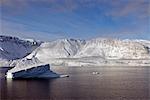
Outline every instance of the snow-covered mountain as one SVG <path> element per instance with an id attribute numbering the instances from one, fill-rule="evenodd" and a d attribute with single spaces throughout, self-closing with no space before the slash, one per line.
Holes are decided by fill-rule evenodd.
<path id="1" fill-rule="evenodd" d="M 74 56 L 77 57 L 84 57 L 95 56 L 99 56 L 106 59 L 113 59 L 111 58 L 118 59 L 142 59 L 149 58 L 149 53 L 148 48 L 150 47 L 146 48 L 147 46 L 143 44 L 137 42 L 131 41 L 126 41 L 122 40 L 112 39 L 96 38 L 98 39 L 94 39 L 87 41 L 86 45 L 82 48 L 83 49 Z"/>
<path id="2" fill-rule="evenodd" d="M 118 59 L 144 59 L 149 58 L 149 47 L 148 47 L 140 42 L 131 41 L 127 41 L 112 39 L 96 38 L 98 39 L 93 39 L 86 42 L 85 41 L 70 39 L 64 39 L 58 40 L 51 42 L 46 42 L 44 43 L 30 54 L 27 58 L 31 59 L 33 56 L 40 59 L 45 60 L 45 61 L 50 59 L 51 58 L 77 58 L 98 56 L 105 59 L 113 59 L 111 58 Z"/>
<path id="3" fill-rule="evenodd" d="M 0 58 L 1 62 L 3 60 L 13 60 L 20 59 L 28 55 L 29 54 L 40 45 L 41 42 L 37 42 L 33 40 L 32 41 L 30 40 L 26 40 L 20 39 L 16 37 L 6 36 L 0 36 Z"/>
<path id="4" fill-rule="evenodd" d="M 72 57 L 79 52 L 82 47 L 83 46 L 84 46 L 86 42 L 81 40 L 69 39 L 61 39 L 54 41 L 50 42 L 46 42 L 41 44 L 40 47 L 39 47 L 35 50 L 28 56 L 26 57 L 29 59 L 31 59 L 33 56 L 41 60 L 42 61 L 46 61 L 53 58 L 67 58 Z"/>
<path id="5" fill-rule="evenodd" d="M 90 64 L 95 64 L 95 65 L 99 64 L 110 63 L 115 63 L 111 61 L 114 60 L 121 60 L 116 62 L 125 63 L 135 63 L 133 64 L 140 63 L 138 64 L 149 63 L 147 60 L 149 61 L 150 59 L 150 55 L 149 48 L 145 42 L 143 43 L 142 41 L 134 40 L 122 40 L 103 38 L 98 38 L 94 39 L 86 41 L 70 39 L 62 39 L 50 42 L 46 42 L 41 44 L 41 45 L 23 60 L 23 62 L 24 60 L 27 64 L 29 59 L 29 63 L 33 58 L 33 62 L 35 58 L 39 60 L 41 62 L 59 65 L 60 64 L 70 65 L 75 64 L 73 65 Z M 136 61 L 138 62 L 133 62 L 132 60 Z"/>
<path id="6" fill-rule="evenodd" d="M 39 62 L 54 64 L 61 63 L 69 64 L 70 62 L 75 64 L 79 63 L 89 63 L 98 64 L 107 63 L 113 59 L 124 60 L 128 63 L 132 60 L 144 60 L 142 59 L 150 60 L 150 41 L 146 40 L 122 40 L 114 39 L 102 38 L 98 38 L 86 41 L 85 40 L 65 39 L 59 39 L 54 41 L 48 42 L 44 42 L 40 45 L 36 42 L 30 42 L 27 40 L 21 40 L 17 38 L 7 37 L 1 36 L 1 40 L 0 51 L 1 53 L 0 58 L 4 59 L 8 59 L 14 60 L 13 63 L 13 65 L 24 64 L 25 62 L 25 65 L 29 63 L 35 62 L 35 59 Z M 18 58 L 22 58 L 24 59 L 19 60 L 15 60 L 13 59 L 17 59 Z M 144 61 L 145 64 L 148 61 Z M 25 58 L 22 57 L 26 56 Z"/>
<path id="7" fill-rule="evenodd" d="M 144 47 L 145 45 L 145 49 L 146 47 L 149 51 L 150 54 L 150 41 L 146 40 L 134 40 L 134 41 L 139 43 L 143 45 Z"/>

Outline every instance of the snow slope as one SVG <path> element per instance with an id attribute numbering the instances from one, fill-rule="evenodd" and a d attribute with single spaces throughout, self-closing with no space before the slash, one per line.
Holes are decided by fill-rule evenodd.
<path id="1" fill-rule="evenodd" d="M 134 40 L 134 41 L 139 43 L 143 45 L 144 47 L 145 45 L 145 49 L 146 47 L 149 51 L 149 55 L 150 53 L 150 41 L 146 40 Z"/>
<path id="2" fill-rule="evenodd" d="M 13 60 L 22 58 L 29 54 L 36 48 L 41 44 L 35 41 L 23 40 L 22 40 L 18 38 L 9 36 L 0 36 L 0 60 L 5 60 L 3 59 L 8 60 Z"/>
<path id="3" fill-rule="evenodd" d="M 16 37 L 6 36 L 0 36 L 0 67 L 5 67 L 10 66 L 10 65 L 12 61 L 17 59 L 21 59 L 29 54 L 38 47 L 41 43 L 39 40 L 37 43 L 37 41 L 30 39 L 31 40 L 27 39 L 29 40 L 24 39 L 20 39 Z"/>
<path id="4" fill-rule="evenodd" d="M 83 49 L 74 56 L 77 57 L 84 57 L 95 56 L 99 56 L 106 59 L 113 59 L 111 58 L 116 59 L 144 59 L 149 58 L 149 55 L 148 48 L 145 48 L 145 46 L 137 42 L 131 41 L 127 41 L 112 39 L 96 38 L 98 39 L 94 39 L 87 41 L 86 45 L 82 48 Z"/>
<path id="5" fill-rule="evenodd" d="M 34 57 L 38 58 L 39 60 L 44 62 L 53 58 L 67 58 L 72 57 L 78 52 L 79 52 L 82 47 L 85 43 L 85 41 L 72 39 L 59 39 L 61 40 L 57 40 L 55 41 L 42 43 L 40 47 L 39 47 L 35 50 L 28 56 L 26 58 L 30 59 Z"/>

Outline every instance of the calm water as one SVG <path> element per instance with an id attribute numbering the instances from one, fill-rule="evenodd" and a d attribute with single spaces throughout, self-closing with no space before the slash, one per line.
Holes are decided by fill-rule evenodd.
<path id="1" fill-rule="evenodd" d="M 0 69 L 1 70 L 0 79 L 1 98 L 0 100 L 150 100 L 150 67 L 86 67 L 88 68 L 82 67 L 68 67 L 70 68 L 64 67 L 66 68 L 57 69 L 54 71 L 62 72 L 69 75 L 70 77 L 65 78 L 49 79 L 37 79 L 11 80 L 7 80 L 4 78 L 4 74 L 5 70 L 4 69 Z M 91 74 L 93 71 L 97 71 L 101 74 L 95 75 Z"/>

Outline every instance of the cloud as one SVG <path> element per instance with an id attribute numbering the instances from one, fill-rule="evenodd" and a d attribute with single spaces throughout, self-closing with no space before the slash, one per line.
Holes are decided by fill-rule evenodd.
<path id="1" fill-rule="evenodd" d="M 9 12 L 9 13 L 13 11 L 14 12 L 21 12 L 21 10 L 26 10 L 28 8 L 36 5 L 37 7 L 40 6 L 48 8 L 50 11 L 56 11 L 54 12 L 59 11 L 57 12 L 70 11 L 76 9 L 76 2 L 73 1 L 75 0 L 1 0 L 0 2 L 0 6 L 3 8 L 8 10 Z"/>
<path id="2" fill-rule="evenodd" d="M 138 18 L 144 18 L 149 17 L 149 13 L 150 15 L 149 11 L 150 1 L 148 0 L 124 0 L 126 1 L 120 0 L 115 0 L 115 2 L 111 2 L 112 4 L 110 10 L 106 12 L 106 15 L 114 17 L 125 17 L 131 15 L 136 16 Z"/>
<path id="3" fill-rule="evenodd" d="M 12 14 L 18 14 L 16 15 L 27 14 L 23 12 L 25 11 L 32 10 L 32 8 L 33 8 L 35 12 L 34 14 L 38 14 L 42 13 L 37 10 L 45 8 L 44 9 L 46 13 L 45 15 L 43 15 L 45 19 L 48 15 L 48 14 L 55 13 L 59 13 L 70 12 L 67 14 L 74 15 L 69 18 L 65 16 L 64 18 L 61 17 L 60 20 L 61 21 L 61 19 L 65 19 L 62 22 L 64 24 L 57 24 L 60 25 L 55 27 L 59 27 L 63 29 L 59 29 L 61 30 L 65 29 L 63 26 L 67 25 L 69 30 L 70 28 L 77 30 L 78 28 L 81 33 L 80 25 L 81 26 L 87 26 L 85 25 L 90 26 L 89 29 L 91 28 L 91 30 L 95 28 L 96 24 L 98 23 L 93 22 L 93 20 L 87 17 L 83 16 L 78 13 L 78 11 L 85 11 L 85 13 L 90 14 L 92 15 L 89 16 L 95 16 L 91 18 L 93 18 L 98 21 L 100 19 L 96 19 L 97 18 L 109 17 L 109 18 L 113 20 L 113 23 L 118 23 L 122 25 L 121 27 L 115 26 L 117 27 L 115 31 L 122 34 L 133 33 L 135 33 L 139 31 L 141 32 L 143 31 L 144 32 L 148 30 L 150 14 L 150 1 L 148 0 L 0 0 L 0 6 L 3 10 L 4 9 L 2 13 Z M 9 28 L 5 29 L 4 26 L 5 31 L 11 30 L 10 32 L 14 31 L 18 32 L 18 29 L 15 27 L 19 27 L 20 32 L 26 33 L 26 32 L 21 30 L 25 30 L 26 25 L 19 25 L 19 23 L 14 24 L 16 25 L 11 24 L 10 23 Z M 95 12 L 98 14 L 93 15 L 91 13 L 91 8 L 92 10 L 96 10 L 98 9 L 99 10 Z M 55 26 L 55 20 L 52 25 Z M 12 16 L 12 20 L 13 18 L 15 16 Z M 130 21 L 128 22 L 123 22 L 125 21 Z M 85 27 L 82 27 L 82 31 L 83 29 Z M 87 31 L 87 27 L 85 29 Z M 47 33 L 45 30 L 45 34 Z M 6 22 L 2 23 L 5 24 L 5 23 Z M 43 26 L 40 24 L 39 24 L 39 25 Z M 7 14 L 6 17 L 8 16 Z M 14 27 L 16 28 L 11 28 Z M 4 15 L 5 18 L 5 14 Z"/>
<path id="4" fill-rule="evenodd" d="M 148 16 L 149 16 L 149 11 L 150 1 L 148 0 L 0 0 L 0 3 L 2 7 L 7 8 L 11 11 L 13 10 L 14 12 L 26 9 L 29 7 L 32 7 L 34 5 L 45 7 L 49 9 L 50 11 L 59 12 L 73 11 L 82 9 L 83 8 L 91 8 L 96 7 L 100 9 L 103 7 L 107 8 L 103 10 L 103 14 L 105 14 L 107 16 L 118 17 L 122 17 L 130 15 L 136 15 L 140 18 L 144 18 Z"/>
<path id="5" fill-rule="evenodd" d="M 64 37 L 60 34 L 52 33 L 43 31 L 35 30 L 28 30 L 28 28 L 29 26 L 25 24 L 15 22 L 11 21 L 4 20 L 0 19 L 1 25 L 0 29 L 1 27 L 0 35 L 7 35 L 14 36 L 18 36 L 22 38 L 30 38 L 42 40 L 48 40 L 60 38 L 62 38 Z"/>

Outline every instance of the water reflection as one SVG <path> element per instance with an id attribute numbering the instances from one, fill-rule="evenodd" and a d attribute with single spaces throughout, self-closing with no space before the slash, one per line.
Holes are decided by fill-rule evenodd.
<path id="1" fill-rule="evenodd" d="M 130 67 L 123 68 L 125 67 L 90 67 L 86 68 L 82 67 L 72 67 L 68 68 L 67 68 L 66 72 L 63 73 L 67 74 L 71 77 L 66 78 L 46 79 L 27 79 L 7 80 L 3 78 L 1 78 L 1 82 L 0 86 L 1 90 L 1 100 L 14 99 L 18 99 L 18 100 L 22 99 L 41 100 L 46 100 L 44 99 L 53 100 L 77 100 L 75 99 L 82 100 L 134 100 L 150 100 L 150 67 L 137 67 L 139 68 L 134 67 L 130 68 Z M 93 70 L 94 71 L 96 71 L 100 73 L 101 74 L 95 75 L 92 74 Z M 62 69 L 65 71 L 65 68 Z"/>
<path id="2" fill-rule="evenodd" d="M 7 79 L 7 92 L 6 92 L 7 94 L 7 98 L 17 99 L 22 98 L 28 98 L 41 99 L 45 99 L 49 98 L 49 93 L 51 93 L 51 82 L 55 80 L 53 79 L 17 79 L 15 80 Z"/>

